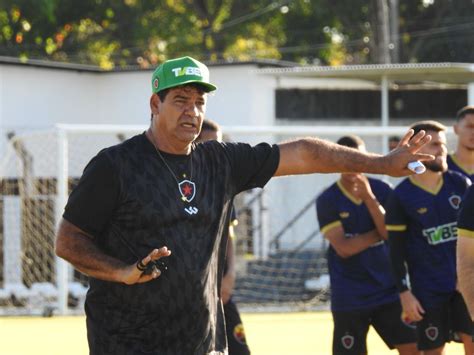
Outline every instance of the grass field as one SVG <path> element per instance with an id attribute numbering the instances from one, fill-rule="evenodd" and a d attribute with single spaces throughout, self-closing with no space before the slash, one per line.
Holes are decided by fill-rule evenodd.
<path id="1" fill-rule="evenodd" d="M 254 355 L 277 355 L 330 354 L 332 335 L 332 320 L 329 312 L 309 312 L 307 313 L 273 313 L 269 314 L 249 313 L 242 315 L 248 342 Z M 84 317 L 59 317 L 47 318 L 3 317 L 0 321 L 0 355 L 81 355 L 88 354 Z M 380 355 L 397 353 L 388 350 L 383 342 L 372 329 L 369 334 L 368 346 L 369 354 Z M 450 355 L 464 354 L 462 345 L 451 343 L 446 348 L 446 353 Z"/>

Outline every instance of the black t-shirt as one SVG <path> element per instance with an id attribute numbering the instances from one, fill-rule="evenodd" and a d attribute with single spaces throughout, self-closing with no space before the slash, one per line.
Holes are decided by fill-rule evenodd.
<path id="1" fill-rule="evenodd" d="M 89 342 L 92 353 L 117 354 L 121 352 L 137 354 L 205 354 L 212 351 L 223 352 L 226 347 L 223 313 L 219 295 L 233 197 L 240 192 L 255 187 L 263 187 L 276 171 L 279 161 L 279 148 L 264 143 L 253 147 L 247 144 L 209 142 L 198 144 L 190 156 L 161 153 L 168 167 L 143 133 L 120 144 L 101 151 L 86 167 L 78 185 L 71 194 L 64 213 L 64 218 L 94 237 L 95 242 L 105 253 L 130 264 L 147 255 L 152 249 L 167 246 L 173 253 L 166 260 L 168 268 L 157 280 L 131 286 L 91 278 L 86 303 Z"/>

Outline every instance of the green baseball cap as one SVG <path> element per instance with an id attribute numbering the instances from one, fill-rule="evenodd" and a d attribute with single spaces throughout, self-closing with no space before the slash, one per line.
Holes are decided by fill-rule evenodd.
<path id="1" fill-rule="evenodd" d="M 152 92 L 156 93 L 162 90 L 187 84 L 194 83 L 200 84 L 204 87 L 206 92 L 210 92 L 215 90 L 218 88 L 209 82 L 209 71 L 206 65 L 189 56 L 168 60 L 157 67 L 152 76 Z"/>

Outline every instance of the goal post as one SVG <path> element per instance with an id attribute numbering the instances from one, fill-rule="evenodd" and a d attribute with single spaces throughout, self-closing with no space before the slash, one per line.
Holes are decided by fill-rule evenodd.
<path id="1" fill-rule="evenodd" d="M 66 262 L 54 256 L 54 236 L 70 192 L 77 182 L 85 166 L 100 150 L 146 130 L 146 125 L 69 125 L 61 124 L 50 130 L 19 133 L 10 138 L 0 163 L 0 314 L 83 314 L 83 303 L 87 286 L 87 280 Z M 309 307 L 328 307 L 327 268 L 324 251 L 327 245 L 320 235 L 315 215 L 314 198 L 337 178 L 337 174 L 316 174 L 272 179 L 264 190 L 257 189 L 237 196 L 235 202 L 239 223 L 236 227 L 237 278 L 235 298 L 239 303 L 255 308 L 264 305 L 271 305 L 278 308 L 296 304 L 299 309 Z M 232 141 L 256 144 L 261 142 L 276 143 L 296 137 L 314 136 L 334 141 L 343 135 L 353 134 L 361 136 L 366 142 L 368 150 L 377 153 L 387 152 L 387 138 L 393 135 L 402 136 L 408 129 L 404 126 L 345 126 L 287 125 L 281 126 L 222 126 L 223 131 Z M 453 149 L 455 141 L 452 129 L 448 129 L 448 141 Z"/>

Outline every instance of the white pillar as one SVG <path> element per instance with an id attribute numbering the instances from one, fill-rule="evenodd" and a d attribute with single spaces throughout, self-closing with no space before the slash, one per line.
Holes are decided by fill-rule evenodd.
<path id="1" fill-rule="evenodd" d="M 4 260 L 3 271 L 4 288 L 8 288 L 8 285 L 15 285 L 22 284 L 22 261 L 21 238 L 21 198 L 17 196 L 4 196 L 3 200 L 4 204 L 3 213 L 3 223 L 4 221 L 3 232 L 4 236 L 3 241 Z"/>
<path id="2" fill-rule="evenodd" d="M 470 82 L 468 85 L 467 90 L 468 97 L 467 98 L 467 104 L 470 105 L 474 105 L 474 82 Z"/>
<path id="3" fill-rule="evenodd" d="M 64 208 L 67 202 L 68 194 L 68 147 L 67 132 L 61 128 L 57 128 L 57 145 L 58 155 L 57 178 L 55 216 L 56 228 L 58 227 L 63 213 Z M 68 294 L 68 265 L 66 261 L 56 256 L 56 284 L 58 291 L 58 312 L 62 315 L 66 315 L 68 310 L 67 308 Z"/>
<path id="4" fill-rule="evenodd" d="M 389 82 L 385 74 L 381 79 L 381 127 L 385 127 L 389 126 Z M 388 152 L 388 137 L 385 133 L 382 136 L 382 153 L 385 154 Z"/>
<path id="5" fill-rule="evenodd" d="M 264 189 L 262 192 L 261 199 L 261 239 L 262 243 L 260 251 L 260 256 L 265 259 L 269 256 L 269 245 L 271 237 L 270 226 L 270 221 L 268 201 L 268 196 Z"/>

